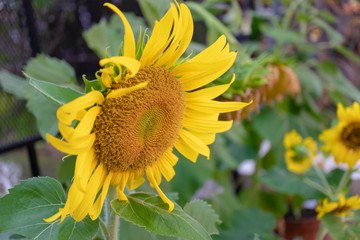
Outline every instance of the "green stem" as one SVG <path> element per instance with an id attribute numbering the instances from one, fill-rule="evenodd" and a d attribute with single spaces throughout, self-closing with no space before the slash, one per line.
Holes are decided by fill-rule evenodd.
<path id="1" fill-rule="evenodd" d="M 104 234 L 105 239 L 110 239 L 110 236 L 107 228 L 105 223 L 99 218 L 100 224 L 100 226 Z"/>
<path id="2" fill-rule="evenodd" d="M 119 230 L 119 223 L 120 225 L 119 216 L 112 210 L 110 202 L 112 201 L 112 200 L 117 198 L 116 188 L 110 186 L 108 193 L 107 200 L 107 221 L 109 236 L 108 240 L 118 240 Z"/>
<path id="3" fill-rule="evenodd" d="M 282 21 L 282 29 L 286 29 L 289 28 L 292 16 L 293 16 L 296 11 L 298 7 L 298 5 L 302 3 L 302 0 L 299 0 L 295 1 L 291 1 L 291 2 L 286 11 L 284 17 Z"/>
<path id="4" fill-rule="evenodd" d="M 324 189 L 322 186 L 315 182 L 307 178 L 305 178 L 304 181 L 306 184 L 322 193 L 332 199 L 333 197 L 332 193 L 327 191 L 327 189 Z"/>
<path id="5" fill-rule="evenodd" d="M 327 192 L 331 193 L 331 195 L 334 195 L 333 189 L 332 189 L 327 180 L 322 170 L 315 164 L 313 167 L 314 168 L 316 173 L 320 179 Z"/>
<path id="6" fill-rule="evenodd" d="M 341 190 L 345 187 L 349 180 L 353 171 L 351 170 L 353 169 L 349 169 L 342 177 L 342 178 L 338 186 L 336 193 L 337 194 L 341 193 Z"/>

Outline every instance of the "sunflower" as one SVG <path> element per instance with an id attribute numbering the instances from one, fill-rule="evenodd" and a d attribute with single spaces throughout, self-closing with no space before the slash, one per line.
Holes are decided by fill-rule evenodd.
<path id="1" fill-rule="evenodd" d="M 215 43 L 191 59 L 178 61 L 191 41 L 193 30 L 193 22 L 191 14 L 186 5 L 174 3 L 160 21 L 156 22 L 151 36 L 146 43 L 142 43 L 140 49 L 135 47 L 135 40 L 131 27 L 122 12 L 109 2 L 104 4 L 120 16 L 125 28 L 123 52 L 122 56 L 108 57 L 99 61 L 103 67 L 98 73 L 100 81 L 103 87 L 102 91 L 93 90 L 82 96 L 60 107 L 57 112 L 62 140 L 47 134 L 48 141 L 59 150 L 65 153 L 77 156 L 73 181 L 64 207 L 57 213 L 44 221 L 51 222 L 60 217 L 62 222 L 69 213 L 77 221 L 81 221 L 88 213 L 92 220 L 98 218 L 110 185 L 116 187 L 119 200 L 128 201 L 124 191 L 126 186 L 131 190 L 136 189 L 145 181 L 144 174 L 153 188 L 155 188 L 163 201 L 168 204 L 168 211 L 173 211 L 174 205 L 159 188 L 163 175 L 168 182 L 175 175 L 174 166 L 178 159 L 173 152 L 174 147 L 185 157 L 195 163 L 199 154 L 209 158 L 210 152 L 208 145 L 214 142 L 216 133 L 227 131 L 232 125 L 232 121 L 217 121 L 220 113 L 235 111 L 245 107 L 248 103 L 236 102 L 220 102 L 212 100 L 226 91 L 234 79 L 228 84 L 200 89 L 226 72 L 232 65 L 236 57 L 236 52 L 230 52 L 225 36 L 221 36 Z"/>
<path id="2" fill-rule="evenodd" d="M 347 164 L 349 168 L 353 168 L 357 162 L 360 158 L 360 108 L 358 103 L 354 101 L 352 107 L 346 107 L 345 109 L 341 103 L 338 104 L 337 112 L 337 116 L 339 121 L 337 125 L 333 128 L 324 130 L 318 138 L 326 143 L 321 149 L 326 152 L 331 152 L 334 157 L 336 163 L 343 163 Z"/>
<path id="3" fill-rule="evenodd" d="M 311 168 L 314 157 L 316 156 L 317 146 L 316 142 L 310 137 L 304 139 L 294 130 L 290 131 L 292 132 L 286 134 L 284 138 L 284 145 L 286 150 L 285 155 L 285 159 L 288 170 L 297 174 L 300 174 L 307 171 Z"/>
<path id="4" fill-rule="evenodd" d="M 319 203 L 315 210 L 318 212 L 317 218 L 319 219 L 324 215 L 328 213 L 332 213 L 336 216 L 341 217 L 347 216 L 352 216 L 354 213 L 349 210 L 356 210 L 360 209 L 360 199 L 358 195 L 350 197 L 351 198 L 346 199 L 343 194 L 339 194 L 338 201 L 334 202 L 330 202 L 327 198 L 320 202 Z"/>

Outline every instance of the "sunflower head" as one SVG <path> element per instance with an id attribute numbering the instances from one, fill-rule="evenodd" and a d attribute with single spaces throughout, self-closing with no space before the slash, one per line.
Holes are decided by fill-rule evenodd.
<path id="1" fill-rule="evenodd" d="M 294 130 L 290 131 L 292 132 L 286 134 L 284 138 L 284 146 L 286 150 L 285 155 L 285 159 L 288 170 L 297 174 L 300 174 L 307 171 L 311 168 L 313 160 L 316 154 L 317 148 L 317 144 L 313 139 L 309 137 L 304 139 Z"/>
<path id="2" fill-rule="evenodd" d="M 328 129 L 324 130 L 319 137 L 319 139 L 325 142 L 325 143 L 322 149 L 324 151 L 331 152 L 334 158 L 337 163 L 343 163 L 347 164 L 352 169 L 360 158 L 360 108 L 358 103 L 354 102 L 352 106 L 344 108 L 340 102 L 338 105 L 337 112 L 337 116 L 339 121 L 335 127 Z"/>
<path id="3" fill-rule="evenodd" d="M 193 31 L 193 21 L 189 9 L 184 5 L 175 3 L 161 20 L 156 22 L 150 38 L 141 44 L 143 51 L 136 51 L 135 39 L 130 25 L 121 11 L 111 4 L 104 4 L 117 13 L 124 23 L 125 32 L 123 54 L 119 56 L 107 57 L 99 61 L 102 68 L 96 73 L 101 85 L 101 89 L 94 89 L 86 94 L 60 107 L 57 112 L 62 140 L 47 134 L 48 141 L 59 150 L 77 157 L 73 182 L 70 188 L 65 206 L 57 213 L 44 221 L 50 222 L 60 217 L 62 222 L 69 213 L 77 221 L 81 221 L 88 213 L 93 220 L 99 216 L 110 185 L 116 187 L 119 200 L 128 201 L 124 192 L 125 186 L 131 190 L 135 189 L 145 181 L 145 174 L 151 186 L 155 188 L 164 202 L 168 204 L 168 211 L 173 211 L 174 205 L 159 188 L 163 176 L 168 182 L 175 175 L 174 166 L 178 159 L 173 152 L 173 148 L 195 163 L 199 154 L 209 158 L 210 152 L 208 145 L 214 141 L 216 133 L 223 132 L 231 128 L 233 121 L 218 121 L 219 114 L 238 110 L 249 104 L 238 102 L 220 102 L 213 100 L 228 89 L 234 78 L 230 79 L 228 84 L 207 88 L 203 87 L 225 73 L 232 66 L 237 54 L 230 51 L 225 37 L 221 36 L 216 42 L 193 58 L 178 61 L 185 51 L 191 40 Z"/>
<path id="4" fill-rule="evenodd" d="M 338 217 L 352 216 L 354 213 L 350 210 L 356 210 L 360 209 L 360 199 L 358 195 L 347 198 L 342 194 L 338 195 L 338 200 L 333 202 L 329 202 L 327 198 L 322 201 L 319 202 L 318 205 L 315 210 L 318 212 L 317 218 L 319 219 L 324 216 L 324 215 L 329 213 L 334 215 Z"/>

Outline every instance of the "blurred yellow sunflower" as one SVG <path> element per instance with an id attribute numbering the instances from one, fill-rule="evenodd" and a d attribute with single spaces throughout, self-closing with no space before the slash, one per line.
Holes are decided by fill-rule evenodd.
<path id="1" fill-rule="evenodd" d="M 212 100 L 226 91 L 234 79 L 229 84 L 201 89 L 200 88 L 219 77 L 231 67 L 236 57 L 236 52 L 230 52 L 225 36 L 221 36 L 215 43 L 190 60 L 177 62 L 191 41 L 193 32 L 193 22 L 191 14 L 187 6 L 183 4 L 172 4 L 169 10 L 160 21 L 156 22 L 151 36 L 140 53 L 135 46 L 135 39 L 131 27 L 122 12 L 112 4 L 103 4 L 116 12 L 122 20 L 125 28 L 123 56 L 110 57 L 100 60 L 100 65 L 105 67 L 99 71 L 101 75 L 100 80 L 105 90 L 101 92 L 94 90 L 60 107 L 57 112 L 59 127 L 63 140 L 47 135 L 48 141 L 59 150 L 65 153 L 77 156 L 74 177 L 64 208 L 60 208 L 57 213 L 44 221 L 50 222 L 60 217 L 62 222 L 69 213 L 76 221 L 80 221 L 88 214 L 93 220 L 99 216 L 110 184 L 116 187 L 119 200 L 127 201 L 124 191 L 126 186 L 132 191 L 145 181 L 144 174 L 163 200 L 169 206 L 168 211 L 173 211 L 174 205 L 159 188 L 162 176 L 168 181 L 175 175 L 174 166 L 178 159 L 173 153 L 173 146 L 184 156 L 195 163 L 199 154 L 209 157 L 210 153 L 208 145 L 214 142 L 216 133 L 227 131 L 232 125 L 232 121 L 218 121 L 219 113 L 235 111 L 245 107 L 248 103 L 236 102 L 220 102 Z"/>
<path id="2" fill-rule="evenodd" d="M 325 142 L 325 144 L 322 148 L 323 151 L 331 152 L 334 157 L 336 163 L 343 163 L 347 164 L 352 169 L 360 158 L 360 108 L 358 103 L 354 102 L 352 106 L 344 108 L 340 102 L 338 105 L 337 111 L 337 115 L 339 122 L 335 127 L 325 130 L 320 134 L 319 139 Z"/>
<path id="3" fill-rule="evenodd" d="M 328 213 L 334 214 L 335 216 L 342 217 L 349 215 L 347 216 L 352 216 L 354 213 L 349 210 L 356 210 L 360 209 L 360 199 L 358 195 L 350 197 L 351 198 L 346 199 L 343 194 L 339 194 L 338 199 L 338 201 L 334 202 L 330 202 L 327 198 L 322 201 L 321 203 L 321 200 L 315 210 L 318 212 L 317 218 L 319 219 Z"/>
<path id="4" fill-rule="evenodd" d="M 307 171 L 311 168 L 313 160 L 316 156 L 317 146 L 316 142 L 310 137 L 304 139 L 294 130 L 290 131 L 292 132 L 287 133 L 284 137 L 283 143 L 286 150 L 285 155 L 285 159 L 288 170 L 297 174 L 300 174 Z"/>

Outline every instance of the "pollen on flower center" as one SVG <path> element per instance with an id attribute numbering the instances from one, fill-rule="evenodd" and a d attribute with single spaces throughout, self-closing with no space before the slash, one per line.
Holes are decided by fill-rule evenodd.
<path id="1" fill-rule="evenodd" d="M 111 88 L 125 88 L 130 87 L 148 80 L 148 85 L 142 89 L 134 91 L 121 97 L 106 99 L 103 105 L 103 109 L 102 113 L 98 115 L 94 125 L 94 131 L 96 135 L 94 146 L 96 157 L 105 164 L 108 170 L 119 171 L 125 171 L 142 169 L 156 162 L 173 144 L 177 137 L 182 126 L 185 108 L 185 92 L 179 80 L 168 70 L 164 68 L 151 66 L 142 68 L 134 77 L 118 84 L 114 84 Z"/>
<path id="2" fill-rule="evenodd" d="M 360 122 L 353 122 L 344 127 L 341 133 L 341 139 L 344 144 L 351 149 L 358 150 L 360 150 Z"/>

